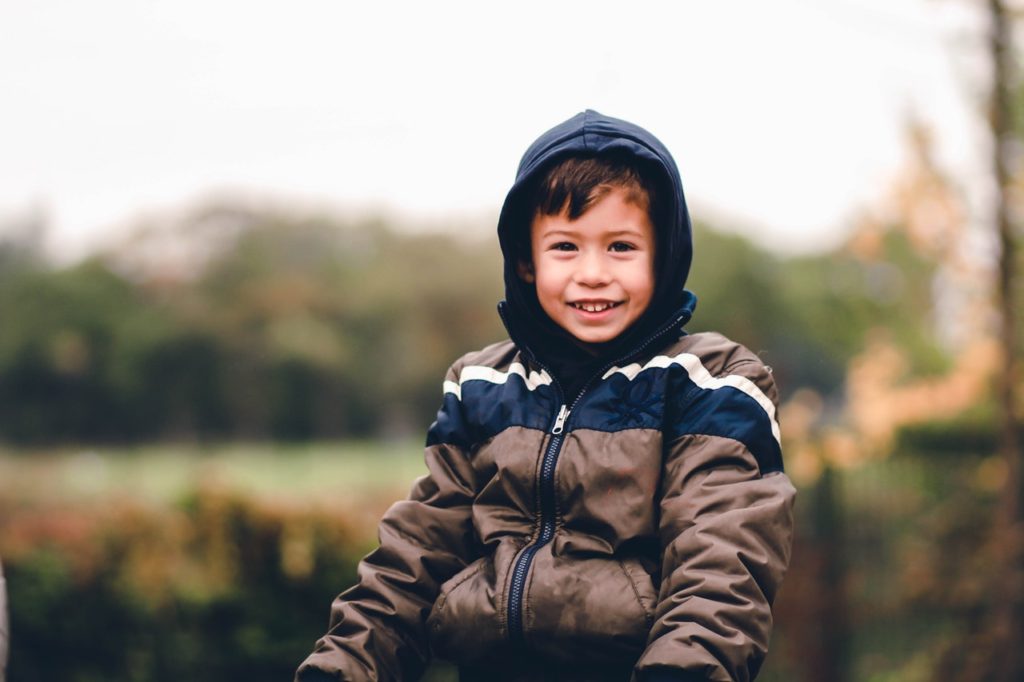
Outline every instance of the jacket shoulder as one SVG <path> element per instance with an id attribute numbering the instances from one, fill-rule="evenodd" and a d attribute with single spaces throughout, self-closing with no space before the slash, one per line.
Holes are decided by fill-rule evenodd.
<path id="1" fill-rule="evenodd" d="M 749 362 L 765 365 L 759 356 L 748 348 L 718 332 L 700 332 L 682 336 L 678 339 L 664 352 L 688 353 L 698 356 L 712 374 Z"/>
<path id="2" fill-rule="evenodd" d="M 510 341 L 503 341 L 463 355 L 449 369 L 443 384 L 444 402 L 436 420 L 428 433 L 427 445 L 443 442 L 470 447 L 513 425 L 542 429 L 548 418 L 543 411 L 538 411 L 535 402 L 526 399 L 527 395 L 552 383 L 546 372 L 527 368 L 517 346 Z"/>
<path id="3" fill-rule="evenodd" d="M 778 394 L 770 366 L 766 365 L 758 355 L 745 346 L 717 332 L 701 332 L 682 336 L 660 353 L 672 357 L 687 354 L 695 356 L 711 377 L 723 377 L 729 375 L 739 375 L 752 381 L 774 404 L 778 404 Z"/>
<path id="4" fill-rule="evenodd" d="M 498 370 L 506 370 L 513 363 L 519 361 L 519 348 L 510 340 L 506 339 L 489 345 L 481 349 L 469 352 L 458 358 L 451 366 L 448 372 L 449 380 L 453 376 L 457 377 L 465 367 L 474 366 L 480 366 Z"/>

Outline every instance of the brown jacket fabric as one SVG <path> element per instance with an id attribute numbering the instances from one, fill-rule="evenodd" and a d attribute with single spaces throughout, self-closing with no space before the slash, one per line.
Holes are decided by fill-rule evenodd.
<path id="1" fill-rule="evenodd" d="M 359 565 L 359 583 L 341 595 L 332 606 L 330 629 L 298 671 L 297 680 L 416 680 L 433 654 L 458 663 L 466 680 L 627 679 L 656 673 L 688 673 L 693 680 L 753 680 L 765 656 L 772 625 L 771 604 L 790 560 L 794 490 L 783 471 L 775 413 L 777 394 L 769 369 L 750 351 L 718 334 L 682 334 L 676 329 L 660 346 L 623 366 L 611 366 L 571 405 L 565 405 L 551 376 L 508 341 L 462 357 L 447 373 L 443 406 L 429 434 L 425 456 L 429 474 L 416 483 L 408 499 L 393 505 L 379 525 L 380 546 Z"/>

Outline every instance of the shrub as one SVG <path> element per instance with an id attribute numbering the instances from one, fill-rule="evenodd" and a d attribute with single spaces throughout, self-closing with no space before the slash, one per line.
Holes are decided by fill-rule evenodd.
<path id="1" fill-rule="evenodd" d="M 26 682 L 57 679 L 78 682 L 129 680 L 286 680 L 326 628 L 330 600 L 354 581 L 356 561 L 368 550 L 366 533 L 357 532 L 348 510 L 341 505 L 312 507 L 289 503 L 259 502 L 214 488 L 200 488 L 170 508 L 123 500 L 83 507 L 0 508 L 0 552 L 5 562 L 11 614 L 10 679 Z"/>

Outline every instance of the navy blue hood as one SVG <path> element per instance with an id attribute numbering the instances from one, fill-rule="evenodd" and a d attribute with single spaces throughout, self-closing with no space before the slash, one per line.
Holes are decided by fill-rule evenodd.
<path id="1" fill-rule="evenodd" d="M 637 125 L 587 109 L 541 135 L 526 151 L 519 165 L 515 181 L 504 202 L 498 224 L 498 235 L 505 261 L 504 272 L 506 299 L 499 308 L 512 339 L 542 362 L 554 356 L 564 364 L 566 357 L 565 337 L 570 336 L 555 325 L 541 309 L 533 286 L 523 281 L 517 273 L 517 263 L 525 255 L 521 253 L 522 233 L 529 230 L 533 208 L 529 203 L 532 191 L 542 174 L 555 163 L 569 156 L 593 156 L 610 155 L 633 158 L 645 177 L 657 183 L 660 209 L 654 218 L 655 236 L 655 290 L 650 306 L 630 330 L 596 351 L 600 357 L 624 355 L 663 325 L 681 317 L 688 320 L 697 299 L 684 288 L 692 259 L 691 225 L 679 172 L 672 157 L 664 145 L 650 133 Z"/>

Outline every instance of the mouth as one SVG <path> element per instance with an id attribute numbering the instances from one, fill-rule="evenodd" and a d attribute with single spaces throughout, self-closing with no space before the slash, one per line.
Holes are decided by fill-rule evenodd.
<path id="1" fill-rule="evenodd" d="M 576 302 L 570 302 L 569 305 L 578 310 L 593 313 L 599 313 L 618 306 L 622 304 L 621 300 L 617 302 L 607 301 L 594 302 L 590 301 L 578 301 Z"/>

